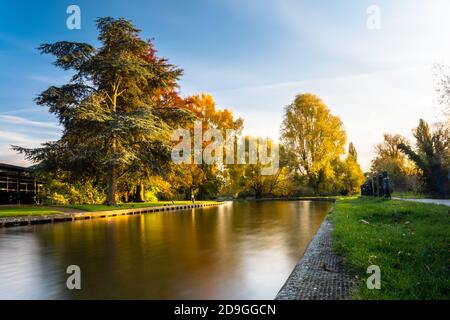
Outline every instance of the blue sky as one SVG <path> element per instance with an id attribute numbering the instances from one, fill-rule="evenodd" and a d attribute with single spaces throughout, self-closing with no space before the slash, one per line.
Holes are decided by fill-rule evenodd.
<path id="1" fill-rule="evenodd" d="M 184 69 L 185 73 L 181 82 L 181 93 L 185 95 L 203 92 L 211 93 L 220 107 L 230 108 L 245 119 L 245 130 L 249 133 L 277 138 L 284 108 L 299 93 L 310 92 L 318 94 L 336 115 L 340 116 L 345 125 L 349 140 L 355 143 L 364 169 L 368 169 L 373 153 L 373 145 L 381 140 L 383 132 L 401 133 L 410 138 L 410 131 L 421 117 L 431 122 L 437 121 L 441 115 L 435 91 L 434 64 L 439 63 L 450 65 L 450 43 L 448 39 L 450 3 L 446 0 L 346 1 L 243 0 L 189 1 L 4 1 L 0 16 L 0 162 L 26 164 L 22 158 L 9 149 L 10 143 L 34 147 L 47 140 L 55 140 L 60 136 L 60 130 L 54 117 L 48 114 L 45 108 L 36 106 L 33 99 L 50 85 L 61 85 L 69 79 L 70 74 L 54 68 L 51 56 L 41 56 L 35 48 L 41 43 L 68 40 L 97 44 L 94 20 L 102 16 L 124 17 L 132 20 L 143 32 L 144 37 L 153 38 L 160 55 Z M 66 25 L 66 7 L 76 3 L 81 9 L 81 30 L 67 30 Z M 367 9 L 371 5 L 378 5 L 381 13 L 381 29 L 369 30 L 366 24 L 368 18 Z"/>

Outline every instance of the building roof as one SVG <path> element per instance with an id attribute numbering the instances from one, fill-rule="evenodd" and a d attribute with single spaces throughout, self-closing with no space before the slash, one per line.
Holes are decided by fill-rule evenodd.
<path id="1" fill-rule="evenodd" d="M 10 164 L 0 163 L 0 170 L 4 170 L 20 172 L 31 172 L 32 170 L 30 168 L 13 165 Z"/>

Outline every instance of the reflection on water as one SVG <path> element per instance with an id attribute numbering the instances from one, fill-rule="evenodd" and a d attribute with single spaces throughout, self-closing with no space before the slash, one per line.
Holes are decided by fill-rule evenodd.
<path id="1" fill-rule="evenodd" d="M 0 229 L 0 298 L 73 299 L 239 299 L 272 299 L 284 283 L 330 208 L 330 203 L 320 202 L 266 201 L 262 202 L 242 202 L 207 208 L 104 219 Z M 81 266 L 81 290 L 67 290 L 66 285 L 66 267 L 73 264 Z"/>

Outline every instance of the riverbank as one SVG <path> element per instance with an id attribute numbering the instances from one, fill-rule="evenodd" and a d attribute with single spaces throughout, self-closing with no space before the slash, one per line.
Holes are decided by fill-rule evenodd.
<path id="1" fill-rule="evenodd" d="M 352 295 L 353 299 L 450 299 L 450 272 L 448 265 L 448 250 L 450 229 L 449 208 L 442 205 L 428 204 L 396 200 L 388 200 L 372 198 L 355 198 L 339 200 L 331 214 L 331 220 L 335 226 L 333 233 L 333 246 L 336 252 L 344 257 L 345 266 L 358 276 Z M 367 269 L 371 265 L 378 265 L 381 270 L 381 290 L 369 290 L 366 285 Z"/>
<path id="2" fill-rule="evenodd" d="M 450 273 L 448 266 L 448 236 L 450 232 L 449 208 L 443 205 L 428 204 L 398 200 L 389 200 L 374 198 L 339 198 L 330 214 L 324 221 L 290 276 L 276 298 L 280 300 L 330 300 L 355 299 L 449 299 Z M 368 277 L 367 268 L 372 265 L 378 265 L 381 270 L 381 289 L 368 290 L 366 282 Z"/>
<path id="3" fill-rule="evenodd" d="M 76 213 L 84 211 L 82 210 L 61 206 L 52 206 L 30 205 L 0 205 L 0 218 L 9 217 L 31 216 L 42 215 L 47 215 L 69 213 Z"/>
<path id="4" fill-rule="evenodd" d="M 92 210 L 97 207 L 99 211 L 81 211 L 81 209 L 70 207 L 49 207 L 27 206 L 6 206 L 0 209 L 0 227 L 7 227 L 25 225 L 62 222 L 69 221 L 103 218 L 125 215 L 129 215 L 176 210 L 182 210 L 214 206 L 222 204 L 225 202 L 208 201 L 191 203 L 191 202 L 183 201 L 177 204 L 165 203 L 151 203 L 133 204 L 136 206 L 127 208 L 115 207 L 110 207 L 98 205 L 93 205 L 89 207 Z M 109 208 L 109 210 L 104 209 Z"/>

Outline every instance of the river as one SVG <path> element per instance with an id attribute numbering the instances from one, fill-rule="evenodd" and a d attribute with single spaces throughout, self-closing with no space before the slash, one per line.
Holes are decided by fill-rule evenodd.
<path id="1" fill-rule="evenodd" d="M 0 299 L 273 299 L 288 277 L 331 207 L 330 202 L 298 201 L 243 201 L 205 208 L 61 223 L 5 228 L 0 228 Z M 65 283 L 69 276 L 66 272 L 68 265 L 78 265 L 81 271 L 81 290 L 69 290 Z"/>

